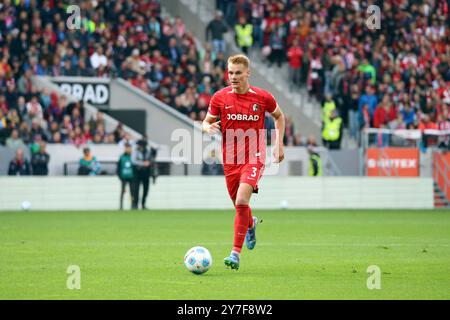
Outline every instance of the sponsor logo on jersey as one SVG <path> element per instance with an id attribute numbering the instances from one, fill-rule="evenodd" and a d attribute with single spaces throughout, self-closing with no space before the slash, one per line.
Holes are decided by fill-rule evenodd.
<path id="1" fill-rule="evenodd" d="M 255 115 L 239 114 L 227 114 L 227 119 L 230 120 L 247 121 L 258 121 L 259 119 L 259 115 Z"/>

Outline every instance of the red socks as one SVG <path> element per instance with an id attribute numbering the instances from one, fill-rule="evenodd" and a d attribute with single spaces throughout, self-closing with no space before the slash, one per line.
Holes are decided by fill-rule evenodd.
<path id="1" fill-rule="evenodd" d="M 248 227 L 253 224 L 250 218 L 251 214 L 250 207 L 247 205 L 236 205 L 236 214 L 234 224 L 234 238 L 233 251 L 240 253 L 244 242 Z"/>

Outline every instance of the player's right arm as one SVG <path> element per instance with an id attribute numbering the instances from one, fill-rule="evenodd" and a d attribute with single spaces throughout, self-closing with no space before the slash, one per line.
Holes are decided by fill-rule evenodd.
<path id="1" fill-rule="evenodd" d="M 208 111 L 202 123 L 202 132 L 207 133 L 211 135 L 213 135 L 219 132 L 220 132 L 220 121 L 217 121 L 217 119 L 220 114 L 220 98 L 218 94 L 216 92 L 211 99 L 209 106 Z"/>
<path id="2" fill-rule="evenodd" d="M 217 119 L 217 117 L 210 115 L 208 112 L 205 118 L 202 123 L 202 132 L 207 133 L 213 135 L 219 132 L 220 132 L 220 121 L 216 121 Z"/>

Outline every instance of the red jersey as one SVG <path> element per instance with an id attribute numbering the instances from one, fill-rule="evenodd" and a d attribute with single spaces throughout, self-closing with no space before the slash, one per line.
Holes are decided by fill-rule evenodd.
<path id="1" fill-rule="evenodd" d="M 253 163 L 265 163 L 265 158 L 266 136 L 264 128 L 265 112 L 273 113 L 277 107 L 277 103 L 272 95 L 267 91 L 251 85 L 249 89 L 245 94 L 236 94 L 230 85 L 214 94 L 210 102 L 208 111 L 211 116 L 220 117 L 221 122 L 223 161 L 225 170 L 235 165 Z"/>

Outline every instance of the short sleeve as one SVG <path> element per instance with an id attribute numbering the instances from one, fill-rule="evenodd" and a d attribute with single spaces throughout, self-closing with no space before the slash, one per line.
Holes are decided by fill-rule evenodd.
<path id="1" fill-rule="evenodd" d="M 270 113 L 272 113 L 276 110 L 277 104 L 276 100 L 275 99 L 271 93 L 267 92 L 266 93 L 266 111 Z"/>
<path id="2" fill-rule="evenodd" d="M 208 109 L 208 113 L 213 116 L 216 117 L 220 115 L 220 97 L 217 93 L 215 94 L 214 94 L 210 101 L 209 107 Z"/>
<path id="3" fill-rule="evenodd" d="M 270 113 L 274 112 L 277 107 L 277 103 L 275 99 L 271 93 L 266 91 L 266 111 Z"/>

